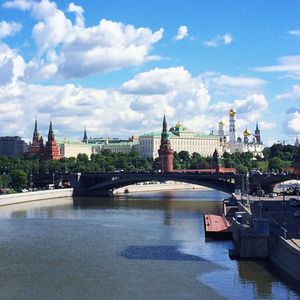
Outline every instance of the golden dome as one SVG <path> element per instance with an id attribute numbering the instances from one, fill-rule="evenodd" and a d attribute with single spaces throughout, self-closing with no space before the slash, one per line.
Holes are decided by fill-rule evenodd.
<path id="1" fill-rule="evenodd" d="M 224 125 L 224 122 L 221 120 L 219 123 L 219 125 Z"/>
<path id="2" fill-rule="evenodd" d="M 247 137 L 251 135 L 251 133 L 248 129 L 244 129 L 246 130 L 243 132 L 244 137 Z"/>
<path id="3" fill-rule="evenodd" d="M 234 117 L 236 113 L 232 107 L 229 112 L 230 117 Z"/>

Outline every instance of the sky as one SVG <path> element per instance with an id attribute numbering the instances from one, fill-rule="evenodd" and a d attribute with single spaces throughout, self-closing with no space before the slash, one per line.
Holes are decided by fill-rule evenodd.
<path id="1" fill-rule="evenodd" d="M 158 0 L 64 1 L 1 0 L 0 5 L 0 136 L 20 136 L 27 140 L 31 139 L 36 117 L 39 131 L 46 137 L 50 120 L 52 120 L 55 134 L 57 138 L 81 139 L 85 127 L 89 137 L 113 137 L 126 138 L 152 131 L 160 131 L 164 110 L 170 128 L 179 121 L 186 127 L 195 132 L 218 132 L 218 122 L 222 120 L 228 129 L 228 110 L 233 107 L 236 111 L 237 131 L 240 137 L 246 128 L 253 133 L 257 122 L 260 128 L 263 141 L 267 146 L 277 142 L 293 143 L 300 130 L 300 0 L 254 0 L 250 1 L 236 0 L 202 0 L 196 1 Z"/>

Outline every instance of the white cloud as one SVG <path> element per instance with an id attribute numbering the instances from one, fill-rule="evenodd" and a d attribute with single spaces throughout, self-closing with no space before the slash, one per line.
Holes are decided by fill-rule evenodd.
<path id="1" fill-rule="evenodd" d="M 16 33 L 20 31 L 22 27 L 20 23 L 15 22 L 11 22 L 1 21 L 0 24 L 0 39 L 2 39 L 8 36 L 12 36 Z"/>
<path id="2" fill-rule="evenodd" d="M 10 48 L 5 44 L 0 42 L 0 70 L 1 68 L 0 77 L 0 87 L 4 85 L 10 84 L 16 82 L 17 79 L 23 76 L 25 67 L 25 63 L 22 57 L 16 53 L 16 51 Z"/>
<path id="3" fill-rule="evenodd" d="M 127 25 L 103 19 L 97 26 L 88 28 L 77 29 L 73 38 L 66 42 L 63 47 L 61 54 L 62 61 L 58 68 L 65 78 L 76 77 L 80 77 L 95 73 L 101 73 L 120 69 L 129 66 L 136 66 L 153 59 L 152 57 L 148 55 L 153 45 L 162 38 L 163 28 L 153 33 L 149 28 L 136 28 L 131 25 Z"/>
<path id="4" fill-rule="evenodd" d="M 84 9 L 80 6 L 75 5 L 74 3 L 70 3 L 68 9 L 69 12 L 74 12 L 76 16 L 76 24 L 81 27 L 84 27 L 84 16 L 83 18 Z"/>
<path id="5" fill-rule="evenodd" d="M 233 38 L 232 38 L 231 34 L 227 33 L 223 35 L 218 35 L 212 39 L 210 40 L 204 41 L 204 43 L 203 44 L 208 47 L 217 47 L 223 45 L 228 45 L 232 43 L 233 42 Z"/>
<path id="6" fill-rule="evenodd" d="M 151 95 L 156 94 L 166 94 L 175 89 L 179 86 L 190 81 L 191 77 L 190 73 L 182 67 L 176 67 L 164 69 L 155 68 L 149 71 L 137 74 L 132 80 L 126 82 L 122 85 L 121 90 L 128 93 L 137 94 Z"/>
<path id="7" fill-rule="evenodd" d="M 246 96 L 255 93 L 259 93 L 262 89 L 262 88 L 266 83 L 266 81 L 259 78 L 254 77 L 240 76 L 232 76 L 211 72 L 202 73 L 201 76 L 206 85 L 215 92 L 216 95 L 231 95 Z"/>
<path id="8" fill-rule="evenodd" d="M 179 27 L 177 33 L 176 37 L 175 35 L 175 40 L 181 40 L 187 37 L 188 37 L 188 30 L 187 26 L 182 25 L 182 26 Z"/>
<path id="9" fill-rule="evenodd" d="M 299 37 L 300 37 L 300 30 L 291 30 L 287 32 L 291 35 L 293 35 Z"/>
<path id="10" fill-rule="evenodd" d="M 278 100 L 300 100 L 300 86 L 298 85 L 293 85 L 291 91 L 289 91 L 289 92 L 277 95 L 276 96 L 275 98 Z"/>
<path id="11" fill-rule="evenodd" d="M 292 134 L 300 134 L 300 111 L 294 111 L 296 112 L 289 113 L 287 116 L 285 124 L 286 127 L 285 128 L 287 133 Z"/>
<path id="12" fill-rule="evenodd" d="M 295 78 L 300 79 L 300 58 L 299 54 L 294 56 L 284 56 L 279 58 L 278 60 L 278 64 L 270 66 L 268 66 L 256 67 L 255 70 L 259 72 L 271 73 L 276 72 L 286 73 L 289 76 Z"/>
<path id="13" fill-rule="evenodd" d="M 32 74 L 35 70 L 39 70 L 41 66 L 48 69 L 45 74 L 68 79 L 72 78 L 88 76 L 92 74 L 102 73 L 112 71 L 131 66 L 137 66 L 149 61 L 159 59 L 159 57 L 150 55 L 153 45 L 161 39 L 164 31 L 162 28 L 157 31 L 153 32 L 148 28 L 137 28 L 132 25 L 129 25 L 104 19 L 102 19 L 97 26 L 84 27 L 83 8 L 73 3 L 69 4 L 67 11 L 75 14 L 77 24 L 73 24 L 60 9 L 58 9 L 57 4 L 48 0 L 44 0 L 39 2 L 29 1 L 11 1 L 3 3 L 5 7 L 24 9 L 30 9 L 33 17 L 38 21 L 34 26 L 32 31 L 32 35 L 38 48 L 37 56 L 28 65 L 27 78 L 33 78 L 48 79 L 49 77 L 44 78 L 40 76 L 41 71 L 36 74 Z M 49 53 L 55 53 L 55 61 L 51 59 Z M 38 67 L 32 69 L 32 64 Z"/>
<path id="14" fill-rule="evenodd" d="M 128 81 L 123 83 L 118 89 L 104 89 L 86 88 L 72 84 L 67 84 L 62 86 L 29 84 L 18 80 L 11 81 L 4 86 L 0 87 L 0 107 L 10 103 L 5 114 L 5 120 L 17 118 L 18 128 L 13 127 L 0 120 L 3 132 L 14 135 L 19 134 L 28 139 L 31 138 L 35 114 L 38 116 L 40 129 L 43 134 L 47 134 L 48 120 L 52 117 L 57 137 L 81 138 L 84 126 L 88 128 L 88 134 L 94 137 L 98 136 L 113 136 L 126 137 L 132 134 L 142 134 L 150 131 L 161 130 L 161 121 L 164 109 L 166 110 L 169 127 L 173 125 L 179 120 L 192 131 L 201 131 L 208 132 L 216 128 L 220 119 L 228 119 L 228 111 L 233 105 L 237 112 L 237 124 L 242 130 L 246 127 L 254 129 L 256 121 L 264 118 L 268 106 L 266 98 L 261 94 L 253 94 L 243 99 L 239 99 L 231 102 L 218 102 L 211 105 L 211 97 L 209 91 L 200 76 L 194 77 L 183 67 L 161 69 L 157 68 L 138 74 Z M 259 122 L 261 128 L 271 128 L 270 119 L 267 124 Z"/>
<path id="15" fill-rule="evenodd" d="M 3 7 L 8 8 L 16 8 L 25 11 L 30 9 L 32 5 L 32 1 L 28 0 L 14 0 L 12 1 L 7 1 L 3 3 Z"/>

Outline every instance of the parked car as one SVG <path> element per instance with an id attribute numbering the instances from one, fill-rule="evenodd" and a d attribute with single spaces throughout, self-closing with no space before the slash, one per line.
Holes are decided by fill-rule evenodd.
<path id="1" fill-rule="evenodd" d="M 278 193 L 272 192 L 274 193 L 270 193 L 269 197 L 272 198 L 279 196 L 276 194 Z"/>
<path id="2" fill-rule="evenodd" d="M 300 200 L 299 200 L 295 198 L 291 198 L 290 201 L 290 205 L 293 207 L 300 207 Z"/>

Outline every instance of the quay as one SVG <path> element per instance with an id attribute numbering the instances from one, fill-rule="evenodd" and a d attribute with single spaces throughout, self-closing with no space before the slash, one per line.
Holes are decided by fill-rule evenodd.
<path id="1" fill-rule="evenodd" d="M 236 212 L 231 225 L 232 234 L 235 245 L 234 251 L 230 253 L 233 256 L 244 259 L 267 259 L 276 266 L 296 281 L 300 283 L 300 216 L 299 212 L 300 208 L 294 205 L 292 200 L 281 197 L 274 199 L 260 199 L 256 197 L 247 197 L 247 199 L 238 198 L 238 211 Z"/>

